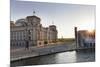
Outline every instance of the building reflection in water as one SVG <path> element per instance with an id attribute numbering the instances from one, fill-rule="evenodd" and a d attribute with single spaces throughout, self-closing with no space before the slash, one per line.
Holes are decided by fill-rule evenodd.
<path id="1" fill-rule="evenodd" d="M 91 62 L 95 61 L 95 51 L 94 50 L 92 51 L 87 51 L 89 50 L 85 51 L 84 50 L 82 51 L 77 51 L 79 52 L 73 51 L 71 51 L 59 53 L 48 55 L 38 57 L 30 58 L 26 59 L 13 62 L 11 64 L 12 67 L 15 66 L 22 66 L 33 65 L 37 65 L 50 64 L 60 64 L 69 63 L 82 62 Z"/>

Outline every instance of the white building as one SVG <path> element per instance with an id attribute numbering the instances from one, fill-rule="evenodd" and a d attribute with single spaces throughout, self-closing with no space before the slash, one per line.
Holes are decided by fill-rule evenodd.
<path id="1" fill-rule="evenodd" d="M 57 30 L 55 25 L 50 25 L 50 26 L 45 28 L 45 26 L 44 28 L 40 22 L 41 22 L 41 19 L 38 17 L 34 15 L 32 16 L 27 16 L 26 18 L 22 19 L 18 19 L 15 23 L 12 21 L 9 23 L 11 24 L 10 29 L 11 34 L 10 35 L 11 41 L 10 39 L 11 43 L 11 46 L 12 48 L 17 47 L 23 47 L 27 44 L 25 43 L 28 42 L 29 46 L 43 46 L 48 44 L 49 43 L 56 42 L 57 38 Z"/>

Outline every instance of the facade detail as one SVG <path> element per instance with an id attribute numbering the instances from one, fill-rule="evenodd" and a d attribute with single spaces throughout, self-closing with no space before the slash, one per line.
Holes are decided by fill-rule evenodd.
<path id="1" fill-rule="evenodd" d="M 38 17 L 34 15 L 32 16 L 27 16 L 27 17 L 23 19 L 19 19 L 14 23 L 12 20 L 10 23 L 10 33 L 11 41 L 10 39 L 11 46 L 12 48 L 20 46 L 21 47 L 22 45 L 22 47 L 26 45 L 27 44 L 29 44 L 29 46 L 44 46 L 49 44 L 50 43 L 55 43 L 57 39 L 57 33 L 58 33 L 55 25 L 51 25 L 48 27 L 43 27 L 41 23 L 40 24 L 41 20 L 39 17 Z"/>

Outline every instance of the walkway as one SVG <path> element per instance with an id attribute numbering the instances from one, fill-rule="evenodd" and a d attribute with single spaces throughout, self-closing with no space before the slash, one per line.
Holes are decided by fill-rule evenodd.
<path id="1" fill-rule="evenodd" d="M 65 44 L 53 45 L 42 47 L 35 47 L 37 46 L 33 47 L 30 47 L 28 50 L 24 48 L 15 49 L 11 49 L 11 53 L 9 54 L 11 54 L 10 58 L 11 56 L 11 61 L 22 59 L 30 57 L 33 57 L 43 55 L 54 53 L 59 52 L 70 50 L 76 49 L 75 48 L 75 43 L 67 43 Z"/>

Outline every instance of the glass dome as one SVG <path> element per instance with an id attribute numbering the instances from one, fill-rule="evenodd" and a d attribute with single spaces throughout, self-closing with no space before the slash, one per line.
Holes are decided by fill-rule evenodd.
<path id="1" fill-rule="evenodd" d="M 15 26 L 26 26 L 27 24 L 27 23 L 26 19 L 18 19 L 15 24 L 17 25 Z"/>

